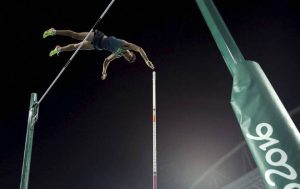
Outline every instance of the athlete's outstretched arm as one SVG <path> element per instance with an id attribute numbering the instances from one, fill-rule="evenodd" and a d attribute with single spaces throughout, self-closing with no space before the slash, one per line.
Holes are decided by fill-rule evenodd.
<path id="1" fill-rule="evenodd" d="M 117 57 L 118 56 L 114 53 L 113 53 L 106 58 L 105 59 L 103 63 L 102 75 L 101 79 L 102 77 L 102 80 L 106 79 L 107 75 L 107 69 L 111 61 L 115 60 Z"/>
<path id="2" fill-rule="evenodd" d="M 124 44 L 125 49 L 132 50 L 138 52 L 139 52 L 139 53 L 144 60 L 146 64 L 146 65 L 152 69 L 154 69 L 155 68 L 151 61 L 148 58 L 144 50 L 142 50 L 144 49 L 135 44 L 127 42 L 125 42 L 125 46 Z"/>

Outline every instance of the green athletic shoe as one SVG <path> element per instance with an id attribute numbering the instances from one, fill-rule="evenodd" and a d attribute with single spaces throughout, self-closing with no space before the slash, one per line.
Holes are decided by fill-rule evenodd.
<path id="1" fill-rule="evenodd" d="M 46 37 L 55 35 L 55 29 L 53 28 L 51 28 L 47 30 L 43 33 L 43 38 L 47 38 Z"/>
<path id="2" fill-rule="evenodd" d="M 50 50 L 49 57 L 51 57 L 56 54 L 58 56 L 60 52 L 60 46 L 56 46 L 55 49 L 54 48 L 51 52 Z"/>

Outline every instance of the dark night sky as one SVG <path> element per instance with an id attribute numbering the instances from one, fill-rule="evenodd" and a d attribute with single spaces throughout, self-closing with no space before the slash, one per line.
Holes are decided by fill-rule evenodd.
<path id="1" fill-rule="evenodd" d="M 152 73 L 139 56 L 134 64 L 129 64 L 122 59 L 115 60 L 109 68 L 107 80 L 101 81 L 101 63 L 109 52 L 83 51 L 78 54 L 41 104 L 39 118 L 35 131 L 29 189 L 83 189 L 107 189 L 150 189 L 152 185 Z M 157 69 L 158 188 L 167 189 L 188 189 L 214 162 L 244 139 L 229 102 L 231 93 L 232 79 L 218 49 L 194 0 L 174 1 L 157 1 L 117 0 L 97 27 L 108 35 L 113 35 L 142 46 Z M 76 31 L 89 31 L 110 1 L 85 1 L 63 0 L 49 4 L 45 1 L 25 0 L 19 2 L 7 1 L 1 3 L 1 78 L 0 161 L 0 189 L 14 189 L 19 188 L 30 96 L 32 92 L 42 95 L 73 53 L 63 53 L 58 57 L 48 58 L 48 52 L 58 44 L 63 45 L 74 41 L 61 37 L 42 39 L 42 32 L 51 27 L 59 29 L 72 29 Z M 245 58 L 258 61 L 288 111 L 300 105 L 300 8 L 296 1 L 262 0 L 243 1 L 233 0 L 214 0 L 215 3 Z M 295 124 L 300 125 L 300 114 L 293 116 Z M 229 169 L 238 170 L 234 165 Z"/>

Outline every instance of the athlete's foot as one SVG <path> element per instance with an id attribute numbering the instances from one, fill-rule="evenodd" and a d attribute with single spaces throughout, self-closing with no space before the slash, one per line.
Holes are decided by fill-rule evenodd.
<path id="1" fill-rule="evenodd" d="M 47 30 L 43 33 L 43 38 L 47 38 L 46 37 L 55 35 L 55 29 L 53 28 L 51 28 Z"/>
<path id="2" fill-rule="evenodd" d="M 54 48 L 51 52 L 50 50 L 49 57 L 51 57 L 56 54 L 58 56 L 60 52 L 60 48 L 62 48 L 60 46 L 56 46 L 55 49 Z"/>
<path id="3" fill-rule="evenodd" d="M 101 79 L 104 80 L 106 79 L 107 75 L 106 73 L 102 73 L 102 75 Z"/>

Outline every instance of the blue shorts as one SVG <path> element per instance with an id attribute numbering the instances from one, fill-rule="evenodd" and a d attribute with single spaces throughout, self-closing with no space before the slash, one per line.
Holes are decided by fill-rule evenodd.
<path id="1" fill-rule="evenodd" d="M 94 36 L 92 43 L 93 47 L 97 50 L 103 50 L 102 43 L 102 38 L 104 37 L 104 33 L 100 31 L 96 30 L 95 29 Z"/>
<path id="2" fill-rule="evenodd" d="M 104 39 L 105 34 L 103 32 L 96 30 L 95 29 L 94 35 L 93 42 L 92 40 L 93 47 L 97 50 L 105 50 L 109 51 L 113 53 L 117 53 L 118 54 L 124 51 L 123 48 L 122 48 L 124 44 L 123 40 L 117 38 L 113 36 L 105 37 Z"/>
<path id="3" fill-rule="evenodd" d="M 102 41 L 102 45 L 103 49 L 104 49 L 113 53 L 116 53 L 120 51 L 121 48 L 122 50 L 123 44 L 124 46 L 123 40 L 117 38 L 113 36 L 108 36 L 110 37 L 103 38 Z"/>

